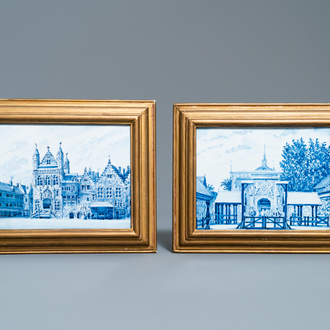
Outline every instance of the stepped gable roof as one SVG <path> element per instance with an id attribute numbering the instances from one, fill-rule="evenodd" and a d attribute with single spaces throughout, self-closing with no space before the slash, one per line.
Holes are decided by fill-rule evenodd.
<path id="1" fill-rule="evenodd" d="M 58 164 L 54 157 L 50 151 L 49 147 L 46 148 L 48 149 L 43 159 L 41 163 L 40 162 L 39 168 L 50 168 L 57 167 L 58 165 Z"/>
<path id="2" fill-rule="evenodd" d="M 215 203 L 219 203 L 236 204 L 241 204 L 241 192 L 239 191 L 219 191 L 217 197 L 215 201 Z"/>
<path id="3" fill-rule="evenodd" d="M 330 191 L 330 173 L 329 175 L 322 179 L 314 188 L 314 190 L 317 190 L 319 192 L 325 192 Z"/>
<path id="4" fill-rule="evenodd" d="M 125 180 L 125 176 L 121 173 L 119 172 L 118 168 L 111 164 L 110 157 L 109 157 L 107 166 L 105 168 L 102 174 L 101 173 L 101 177 L 106 175 L 106 173 L 112 172 L 116 173 L 117 176 L 121 178 L 122 182 L 123 181 Z"/>
<path id="5" fill-rule="evenodd" d="M 291 192 L 291 191 L 287 193 L 287 204 L 290 205 L 320 205 L 322 204 L 320 199 L 317 193 L 315 192 Z"/>

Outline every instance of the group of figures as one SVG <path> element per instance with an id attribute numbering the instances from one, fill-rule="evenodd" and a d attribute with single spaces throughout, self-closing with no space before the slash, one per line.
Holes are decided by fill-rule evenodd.
<path id="1" fill-rule="evenodd" d="M 83 219 L 124 219 L 130 217 L 131 201 L 131 195 L 130 184 L 131 178 L 130 167 L 122 169 L 111 164 L 110 157 L 106 166 L 101 174 L 86 168 L 83 174 L 70 173 L 70 164 L 67 153 L 65 159 L 60 142 L 58 151 L 55 158 L 51 152 L 49 147 L 41 161 L 37 145 L 36 145 L 33 157 L 32 182 L 30 186 L 19 184 L 13 185 L 12 181 L 9 183 L 0 183 L 0 217 L 56 218 Z"/>
<path id="2" fill-rule="evenodd" d="M 329 228 L 330 194 L 330 174 L 314 186 L 313 191 L 289 191 L 289 182 L 281 179 L 282 171 L 276 171 L 268 166 L 265 151 L 262 165 L 253 171 L 230 171 L 230 178 L 227 182 L 227 190 L 215 192 L 213 188 L 208 185 L 205 177 L 197 177 L 196 192 L 197 229 L 303 229 L 309 229 L 313 226 Z"/>

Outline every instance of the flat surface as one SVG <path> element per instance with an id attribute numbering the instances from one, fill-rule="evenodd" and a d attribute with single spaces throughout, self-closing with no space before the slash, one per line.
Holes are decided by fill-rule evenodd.
<path id="1" fill-rule="evenodd" d="M 125 99 L 156 99 L 157 142 L 158 254 L 36 255 L 0 255 L 0 328 L 5 330 L 112 329 L 156 329 L 293 330 L 329 330 L 330 255 L 204 254 L 171 254 L 172 189 L 172 104 L 182 102 L 330 102 L 330 85 L 329 2 L 325 0 L 261 1 L 257 0 L 157 1 L 142 0 L 134 1 L 43 1 L 2 1 L 0 5 L 0 98 Z"/>

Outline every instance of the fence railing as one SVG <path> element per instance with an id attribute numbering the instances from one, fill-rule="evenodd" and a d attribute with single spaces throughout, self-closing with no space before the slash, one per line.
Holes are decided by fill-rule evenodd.
<path id="1" fill-rule="evenodd" d="M 237 224 L 237 215 L 225 215 L 215 214 L 215 223 L 218 224 Z"/>
<path id="2" fill-rule="evenodd" d="M 319 216 L 315 217 L 309 216 L 291 216 L 290 219 L 290 225 L 293 226 L 329 226 L 329 216 Z"/>
<path id="3" fill-rule="evenodd" d="M 241 223 L 238 225 L 237 229 L 291 229 L 290 227 L 285 220 L 284 217 L 269 217 L 265 216 L 257 217 L 250 216 L 248 217 L 244 217 Z"/>

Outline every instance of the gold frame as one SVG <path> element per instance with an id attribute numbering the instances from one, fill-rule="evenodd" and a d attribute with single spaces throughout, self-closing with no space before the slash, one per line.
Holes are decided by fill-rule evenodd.
<path id="1" fill-rule="evenodd" d="M 196 230 L 195 224 L 196 214 L 196 127 L 203 127 L 323 127 L 330 127 L 330 104 L 174 104 L 173 115 L 174 126 L 173 139 L 173 252 L 200 252 L 213 253 L 217 252 L 230 253 L 330 253 L 330 230 L 318 230 L 299 232 L 278 232 L 263 230 L 246 231 L 220 230 L 209 231 L 205 230 Z"/>
<path id="2" fill-rule="evenodd" d="M 83 100 L 0 100 L 0 124 L 71 124 L 75 125 L 84 124 L 106 125 L 120 124 L 131 125 L 131 162 L 132 222 L 131 229 L 74 229 L 46 230 L 42 229 L 20 230 L 0 230 L 0 254 L 17 253 L 97 253 L 120 252 L 124 253 L 131 252 L 156 252 L 156 196 L 155 173 L 155 101 Z"/>

